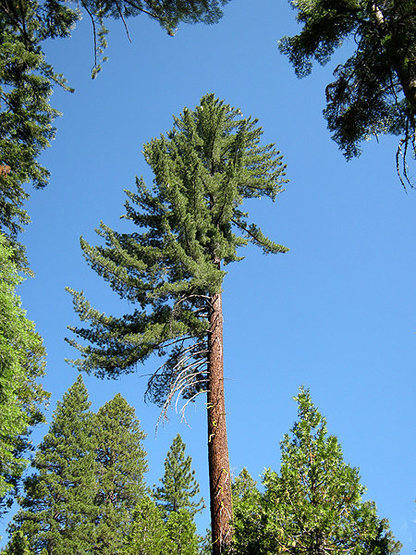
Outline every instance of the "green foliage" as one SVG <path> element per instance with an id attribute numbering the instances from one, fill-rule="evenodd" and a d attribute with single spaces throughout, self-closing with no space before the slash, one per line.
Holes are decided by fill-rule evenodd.
<path id="1" fill-rule="evenodd" d="M 125 540 L 125 546 L 122 552 L 125 555 L 164 555 L 166 546 L 167 538 L 163 520 L 159 511 L 154 503 L 148 496 L 144 496 L 138 504 L 133 514 L 133 523 L 131 527 L 129 535 Z"/>
<path id="2" fill-rule="evenodd" d="M 191 501 L 200 491 L 199 486 L 195 478 L 195 470 L 191 470 L 192 458 L 189 456 L 185 457 L 185 450 L 186 446 L 183 442 L 179 433 L 174 439 L 166 457 L 164 464 L 165 470 L 164 475 L 160 481 L 162 485 L 159 487 L 154 486 L 153 496 L 157 505 L 161 511 L 165 521 L 169 518 L 172 513 L 180 511 L 190 514 L 192 518 L 197 513 L 201 511 L 204 507 L 204 502 L 202 498 L 197 501 Z"/>
<path id="3" fill-rule="evenodd" d="M 75 383 L 58 403 L 49 432 L 39 446 L 34 458 L 33 467 L 37 472 L 25 480 L 25 494 L 19 501 L 22 507 L 16 516 L 10 530 L 12 536 L 7 549 L 11 553 L 26 548 L 35 553 L 41 553 L 78 554 L 95 553 L 110 554 L 119 553 L 131 525 L 133 511 L 146 493 L 143 475 L 147 468 L 142 442 L 145 436 L 132 408 L 119 393 L 99 409 L 95 416 L 89 410 L 88 395 L 80 375 Z"/>
<path id="4" fill-rule="evenodd" d="M 19 531 L 14 532 L 10 541 L 4 550 L 1 551 L 2 555 L 32 555 L 32 552 L 29 547 L 29 542 L 22 532 L 23 531 L 17 530 Z"/>
<path id="5" fill-rule="evenodd" d="M 131 523 L 133 509 L 144 495 L 145 489 L 143 474 L 147 470 L 146 455 L 142 445 L 145 434 L 141 429 L 134 410 L 121 395 L 117 394 L 114 398 L 99 409 L 95 421 L 95 426 L 98 493 L 95 499 L 98 509 L 96 525 L 96 538 L 94 552 L 102 554 L 112 554 L 118 551 L 128 530 Z"/>
<path id="6" fill-rule="evenodd" d="M 46 61 L 42 46 L 46 39 L 69 36 L 76 23 L 84 13 L 91 19 L 93 37 L 94 65 L 92 72 L 94 78 L 99 71 L 104 58 L 107 30 L 104 23 L 109 19 L 122 19 L 127 31 L 126 19 L 143 13 L 159 23 L 169 34 L 173 34 L 176 27 L 180 22 L 197 23 L 216 23 L 222 15 L 221 7 L 228 0 L 200 0 L 184 1 L 162 0 L 155 2 L 136 0 L 51 0 L 3 0 L 0 4 L 0 229 L 9 239 L 15 250 L 15 257 L 22 265 L 26 264 L 24 249 L 17 241 L 16 236 L 30 220 L 23 204 L 29 195 L 24 185 L 31 184 L 37 188 L 45 187 L 49 178 L 49 171 L 38 162 L 39 156 L 54 137 L 53 121 L 59 113 L 50 106 L 49 99 L 55 85 L 59 85 L 69 90 L 62 75 L 56 73 Z"/>
<path id="7" fill-rule="evenodd" d="M 147 496 L 143 496 L 137 505 L 133 515 L 133 522 L 128 536 L 124 542 L 123 555 L 198 555 L 198 538 L 192 516 L 189 512 L 183 509 L 171 513 L 166 523 L 162 519 L 161 514 L 153 501 Z"/>
<path id="8" fill-rule="evenodd" d="M 180 510 L 171 512 L 165 526 L 166 528 L 166 532 L 167 540 L 165 553 L 171 555 L 196 555 L 199 553 L 198 546 L 198 541 L 199 539 L 196 533 L 196 526 L 193 520 L 192 515 L 188 510 L 182 509 L 178 509 Z"/>
<path id="9" fill-rule="evenodd" d="M 262 551 L 264 540 L 264 523 L 266 519 L 264 510 L 262 506 L 262 496 L 256 487 L 256 483 L 245 467 L 232 483 L 233 504 L 234 522 L 233 520 L 234 531 L 232 548 L 230 552 L 235 552 L 247 555 L 254 555 L 268 552 Z"/>
<path id="10" fill-rule="evenodd" d="M 117 233 L 102 223 L 97 232 L 105 241 L 105 246 L 93 247 L 81 239 L 82 250 L 90 266 L 105 279 L 119 296 L 136 306 L 134 311 L 121 317 L 108 316 L 91 307 L 82 293 L 71 291 L 76 312 L 89 327 L 70 327 L 76 336 L 88 344 L 82 344 L 74 339 L 67 340 L 81 352 L 82 357 L 74 362 L 81 370 L 112 378 L 134 370 L 137 363 L 142 362 L 153 352 L 167 356 L 167 361 L 149 382 L 148 395 L 159 404 L 168 403 L 175 391 L 190 399 L 203 388 L 205 381 L 203 370 L 206 363 L 209 301 L 210 295 L 220 292 L 225 273 L 221 266 L 241 259 L 236 250 L 250 242 L 260 247 L 266 253 L 284 252 L 288 250 L 266 238 L 256 224 L 250 222 L 241 205 L 245 199 L 267 197 L 274 200 L 285 182 L 282 157 L 273 145 L 260 146 L 262 131 L 255 119 L 242 117 L 241 112 L 208 94 L 194 110 L 184 109 L 171 131 L 145 145 L 143 155 L 155 174 L 153 189 L 148 189 L 141 178 L 137 180 L 137 193 L 128 192 L 125 218 L 138 227 L 133 233 Z"/>
<path id="11" fill-rule="evenodd" d="M 0 416 L 0 511 L 3 511 L 11 500 L 12 489 L 18 482 L 27 464 L 25 453 L 29 447 L 28 435 L 31 427 L 44 420 L 41 409 L 49 395 L 36 380 L 44 375 L 45 353 L 41 338 L 35 331 L 34 324 L 26 318 L 26 313 L 21 307 L 20 299 L 15 292 L 17 285 L 21 282 L 16 265 L 13 261 L 13 253 L 4 236 L 0 234 Z"/>
<path id="12" fill-rule="evenodd" d="M 11 532 L 20 531 L 26 538 L 32 551 L 39 554 L 44 549 L 49 553 L 55 553 L 72 555 L 89 553 L 94 540 L 94 521 L 97 511 L 94 501 L 96 490 L 95 444 L 92 432 L 92 415 L 89 411 L 88 395 L 80 375 L 74 384 L 57 405 L 49 431 L 39 446 L 34 458 L 33 467 L 37 472 L 26 479 L 24 496 L 20 501 L 21 509 L 17 514 L 11 527 Z"/>
<path id="13" fill-rule="evenodd" d="M 222 16 L 221 7 L 226 4 L 229 0 L 159 0 L 155 2 L 151 2 L 144 0 L 108 0 L 104 1 L 98 0 L 83 0 L 80 5 L 88 14 L 93 22 L 94 38 L 97 53 L 102 54 L 106 47 L 105 37 L 108 32 L 104 24 L 106 19 L 122 19 L 128 35 L 127 18 L 144 14 L 157 21 L 172 37 L 175 33 L 178 25 L 183 22 L 188 23 L 194 23 L 201 22 L 209 24 L 216 23 Z M 96 63 L 93 73 L 93 78 L 102 67 Z M 95 37 L 95 25 L 99 30 Z"/>
<path id="14" fill-rule="evenodd" d="M 16 241 L 17 234 L 29 220 L 23 205 L 28 196 L 24 188 L 24 184 L 31 183 L 38 188 L 44 187 L 48 181 L 49 173 L 38 161 L 39 154 L 47 147 L 54 136 L 53 121 L 58 112 L 50 107 L 49 99 L 56 82 L 65 87 L 64 79 L 53 71 L 46 61 L 42 49 L 42 42 L 45 38 L 53 36 L 67 36 L 76 17 L 74 12 L 63 6 L 58 9 L 56 3 L 49 0 L 42 5 L 33 0 L 2 0 L 0 8 L 0 229 L 15 248 L 15 259 L 23 264 L 25 260 L 23 249 Z"/>
<path id="15" fill-rule="evenodd" d="M 289 56 L 298 76 L 304 76 L 311 72 L 313 58 L 322 64 L 327 63 L 334 51 L 350 38 L 354 40 L 355 49 L 346 62 L 337 66 L 334 72 L 335 80 L 326 88 L 327 106 L 324 112 L 334 139 L 348 158 L 360 154 L 360 143 L 372 136 L 390 133 L 403 137 L 398 148 L 414 147 L 416 103 L 416 65 L 415 61 L 416 43 L 416 17 L 413 0 L 370 2 L 359 0 L 292 0 L 292 5 L 297 12 L 297 18 L 302 27 L 301 33 L 292 37 L 284 37 L 280 44 L 281 51 Z M 404 164 L 404 178 L 406 169 Z"/>
<path id="16" fill-rule="evenodd" d="M 297 554 L 330 554 L 353 553 L 358 555 L 399 553 L 402 544 L 395 541 L 386 520 L 378 518 L 374 502 L 361 500 L 365 489 L 361 484 L 358 469 L 351 467 L 344 462 L 340 445 L 335 437 L 327 435 L 326 421 L 311 401 L 309 391 L 302 388 L 297 398 L 299 419 L 291 430 L 291 434 L 286 434 L 281 444 L 282 460 L 280 474 L 268 469 L 263 477 L 264 493 L 257 491 L 255 483 L 245 470 L 234 483 L 235 527 L 235 547 L 238 554 L 263 554 L 281 552 Z"/>
<path id="17" fill-rule="evenodd" d="M 193 503 L 190 499 L 199 493 L 199 487 L 194 477 L 195 472 L 191 470 L 191 457 L 185 457 L 185 445 L 178 434 L 174 439 L 165 461 L 165 474 L 161 480 L 162 486 L 154 490 L 153 497 L 156 503 L 144 495 L 139 501 L 133 514 L 133 523 L 130 529 L 130 534 L 125 540 L 125 548 L 123 553 L 139 553 L 145 555 L 197 555 L 199 538 L 193 520 L 194 514 L 203 509 L 203 499 Z"/>

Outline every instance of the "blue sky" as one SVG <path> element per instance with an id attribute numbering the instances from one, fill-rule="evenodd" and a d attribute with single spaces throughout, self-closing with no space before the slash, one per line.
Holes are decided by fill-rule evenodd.
<path id="1" fill-rule="evenodd" d="M 264 142 L 275 142 L 284 156 L 290 181 L 274 204 L 266 200 L 247 203 L 250 212 L 271 238 L 291 248 L 286 255 L 267 256 L 247 247 L 244 261 L 231 265 L 224 283 L 224 307 L 226 398 L 231 468 L 236 475 L 245 466 L 256 479 L 266 467 L 279 468 L 279 442 L 296 419 L 296 405 L 292 399 L 301 384 L 310 387 L 312 398 L 327 418 L 329 431 L 339 438 L 347 463 L 359 467 L 370 498 L 376 502 L 380 516 L 387 517 L 397 538 L 404 544 L 402 554 L 412 554 L 416 547 L 415 518 L 415 438 L 414 415 L 416 339 L 416 232 L 416 192 L 405 193 L 395 173 L 396 138 L 385 138 L 365 144 L 360 158 L 347 163 L 331 139 L 323 119 L 324 89 L 331 79 L 331 69 L 343 58 L 339 52 L 327 67 L 317 67 L 311 77 L 298 81 L 287 60 L 277 51 L 278 38 L 296 31 L 295 14 L 285 2 L 232 0 L 218 26 L 182 26 L 173 39 L 145 16 L 130 22 L 131 45 L 120 24 L 111 24 L 108 53 L 110 58 L 95 81 L 89 80 L 93 57 L 91 30 L 85 19 L 70 39 L 48 45 L 49 59 L 77 90 L 73 95 L 56 90 L 51 103 L 64 113 L 57 121 L 57 137 L 42 159 L 53 175 L 46 190 L 34 192 L 27 206 L 33 222 L 23 237 L 36 278 L 26 281 L 20 288 L 23 304 L 43 337 L 49 357 L 45 387 L 52 392 L 51 410 L 76 377 L 76 371 L 63 360 L 77 355 L 64 341 L 67 325 L 77 323 L 65 286 L 82 289 L 95 306 L 111 314 L 120 310 L 120 301 L 86 264 L 79 248 L 80 235 L 95 244 L 94 228 L 102 221 L 118 230 L 127 229 L 119 217 L 123 213 L 124 189 L 134 188 L 135 175 L 143 175 L 148 183 L 153 179 L 141 153 L 143 143 L 172 127 L 172 117 L 185 106 L 194 107 L 205 93 L 212 92 L 244 113 L 258 118 L 264 129 Z M 188 426 L 172 411 L 169 423 L 154 433 L 159 410 L 142 402 L 146 381 L 143 375 L 157 368 L 158 359 L 152 358 L 134 374 L 114 382 L 85 378 L 94 410 L 119 392 L 134 406 L 148 436 L 145 443 L 149 458 L 148 484 L 154 484 L 163 473 L 163 460 L 174 436 L 180 431 L 194 462 L 203 495 L 208 503 L 206 416 L 202 399 L 187 411 Z M 198 521 L 202 531 L 208 523 L 208 511 Z"/>

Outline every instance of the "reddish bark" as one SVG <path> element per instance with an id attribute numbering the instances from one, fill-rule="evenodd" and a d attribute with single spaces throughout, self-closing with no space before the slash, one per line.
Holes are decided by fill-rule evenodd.
<path id="1" fill-rule="evenodd" d="M 213 550 L 213 555 L 223 553 L 225 548 L 230 544 L 232 537 L 232 508 L 231 481 L 229 463 L 224 394 L 223 353 L 223 322 L 221 292 L 212 296 L 209 320 L 210 324 L 208 364 L 209 376 L 209 390 L 207 396 L 208 430 L 208 452 L 210 491 L 211 515 Z"/>

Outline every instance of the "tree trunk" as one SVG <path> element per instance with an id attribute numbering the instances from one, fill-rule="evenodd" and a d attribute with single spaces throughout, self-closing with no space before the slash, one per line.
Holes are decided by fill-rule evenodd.
<path id="1" fill-rule="evenodd" d="M 208 433 L 208 452 L 212 535 L 213 549 L 213 555 L 223 553 L 225 548 L 230 545 L 232 537 L 232 508 L 231 481 L 229 463 L 224 394 L 223 359 L 223 322 L 221 292 L 212 296 L 209 319 L 210 324 L 209 339 L 208 369 L 209 373 L 209 390 L 207 396 Z"/>

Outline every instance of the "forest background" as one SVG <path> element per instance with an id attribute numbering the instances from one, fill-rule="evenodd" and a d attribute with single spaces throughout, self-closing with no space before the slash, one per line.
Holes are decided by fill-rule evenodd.
<path id="1" fill-rule="evenodd" d="M 285 256 L 266 257 L 250 247 L 240 268 L 230 266 L 224 285 L 224 311 L 226 396 L 231 469 L 236 476 L 244 465 L 255 478 L 268 466 L 279 468 L 279 441 L 295 420 L 296 406 L 291 399 L 302 382 L 311 388 L 312 399 L 327 417 L 329 432 L 338 436 L 347 462 L 358 467 L 380 515 L 387 518 L 406 555 L 416 548 L 415 505 L 414 363 L 416 351 L 415 243 L 415 192 L 404 193 L 395 172 L 395 138 L 365 143 L 362 156 L 347 163 L 329 135 L 321 113 L 332 70 L 343 57 L 341 50 L 325 68 L 316 68 L 311 77 L 298 81 L 287 59 L 277 49 L 277 39 L 296 32 L 295 14 L 285 2 L 234 0 L 225 7 L 223 19 L 216 26 L 182 25 L 175 37 L 169 37 L 146 16 L 129 21 L 130 45 L 121 23 L 110 24 L 108 60 L 96 81 L 90 81 L 93 52 L 91 29 L 87 19 L 80 23 L 71 40 L 54 41 L 46 47 L 49 62 L 66 76 L 75 93 L 56 90 L 51 104 L 65 114 L 57 120 L 57 137 L 41 160 L 53 175 L 45 191 L 34 191 L 27 207 L 33 222 L 21 239 L 26 244 L 31 268 L 37 273 L 19 288 L 24 307 L 44 339 L 49 358 L 44 388 L 52 392 L 51 409 L 76 378 L 76 371 L 63 361 L 77 355 L 64 341 L 67 325 L 78 323 L 65 285 L 84 290 L 93 305 L 113 314 L 121 313 L 122 303 L 84 262 L 79 245 L 80 234 L 95 245 L 94 229 L 101 220 L 118 231 L 129 227 L 119 219 L 125 198 L 123 188 L 133 189 L 135 175 L 143 175 L 149 185 L 153 178 L 141 154 L 143 143 L 171 128 L 173 115 L 196 104 L 207 91 L 261 120 L 265 142 L 275 142 L 285 157 L 290 182 L 275 204 L 266 201 L 250 203 L 250 212 L 269 237 L 291 248 Z M 119 391 L 135 409 L 148 436 L 145 442 L 150 464 L 147 482 L 153 485 L 163 473 L 163 459 L 178 430 L 188 447 L 204 497 L 208 500 L 205 418 L 203 398 L 187 410 L 188 427 L 172 412 L 170 422 L 153 434 L 159 410 L 142 402 L 147 379 L 138 377 L 155 369 L 159 362 L 153 357 L 135 373 L 116 382 L 85 378 L 94 411 Z M 208 511 L 198 521 L 201 533 L 209 522 Z M 34 433 L 33 441 L 40 440 L 45 427 Z"/>

